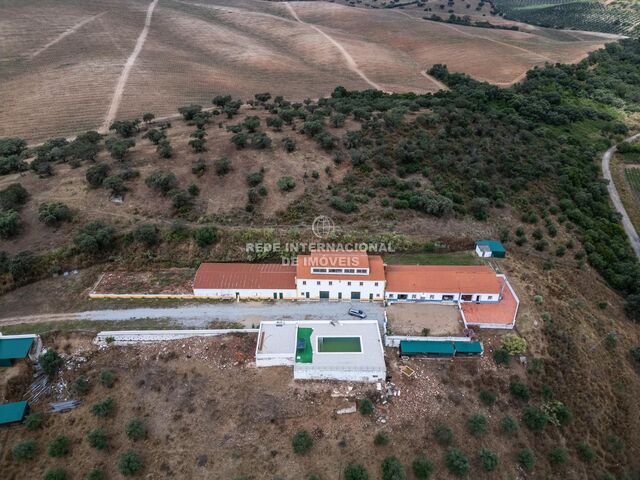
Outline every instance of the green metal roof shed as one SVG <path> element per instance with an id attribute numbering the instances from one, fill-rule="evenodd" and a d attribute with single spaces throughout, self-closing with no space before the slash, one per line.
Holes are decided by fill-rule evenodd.
<path id="1" fill-rule="evenodd" d="M 449 341 L 439 341 L 427 340 L 423 341 L 411 340 L 402 340 L 400 343 L 400 354 L 410 356 L 421 355 L 453 356 L 455 352 L 453 343 Z"/>
<path id="2" fill-rule="evenodd" d="M 502 258 L 506 258 L 506 250 L 500 241 L 494 240 L 478 240 L 476 243 L 476 250 L 479 256 L 490 256 L 488 255 L 481 255 L 480 252 L 487 249 L 491 252 L 491 257 Z"/>
<path id="3" fill-rule="evenodd" d="M 28 411 L 28 405 L 27 401 L 19 401 L 21 402 L 8 403 L 0 405 L 0 425 L 13 423 L 22 421 L 26 415 Z"/>
<path id="4" fill-rule="evenodd" d="M 483 347 L 481 342 L 473 341 L 469 342 L 455 341 L 453 344 L 457 354 L 479 355 L 483 353 Z"/>
<path id="5" fill-rule="evenodd" d="M 10 366 L 12 360 L 27 358 L 35 337 L 7 338 L 0 336 L 0 366 Z"/>

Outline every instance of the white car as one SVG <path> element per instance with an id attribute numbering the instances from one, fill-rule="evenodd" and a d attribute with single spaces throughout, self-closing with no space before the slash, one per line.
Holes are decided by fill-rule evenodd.
<path id="1" fill-rule="evenodd" d="M 358 309 L 352 309 L 349 309 L 348 314 L 352 316 L 358 317 L 362 319 L 366 318 L 367 317 L 366 313 L 362 310 Z"/>

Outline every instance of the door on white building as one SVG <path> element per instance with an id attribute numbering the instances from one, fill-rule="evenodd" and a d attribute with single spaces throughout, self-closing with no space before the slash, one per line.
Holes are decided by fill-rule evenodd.
<path id="1" fill-rule="evenodd" d="M 351 292 L 351 299 L 354 300 L 359 300 L 361 297 L 361 293 L 359 292 Z"/>
<path id="2" fill-rule="evenodd" d="M 338 299 L 341 300 L 342 298 L 342 292 L 338 292 Z"/>
<path id="3" fill-rule="evenodd" d="M 473 295 L 472 295 L 464 294 L 466 295 L 462 295 L 461 298 L 462 301 L 472 301 L 473 297 Z"/>
<path id="4" fill-rule="evenodd" d="M 321 300 L 324 299 L 329 299 L 329 291 L 320 291 L 319 294 Z"/>
<path id="5" fill-rule="evenodd" d="M 310 296 L 309 292 L 306 292 L 305 294 L 305 298 L 309 299 L 310 297 Z"/>
<path id="6" fill-rule="evenodd" d="M 372 301 L 373 299 L 373 293 L 370 293 L 369 296 L 369 300 Z"/>
<path id="7" fill-rule="evenodd" d="M 283 299 L 283 294 L 281 291 L 279 294 L 279 299 Z"/>

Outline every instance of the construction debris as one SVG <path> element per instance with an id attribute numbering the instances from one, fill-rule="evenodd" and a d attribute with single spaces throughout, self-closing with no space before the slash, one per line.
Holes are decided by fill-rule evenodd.
<path id="1" fill-rule="evenodd" d="M 49 404 L 50 412 L 54 413 L 58 413 L 74 409 L 75 408 L 80 405 L 81 402 L 78 400 L 67 400 L 69 401 L 64 401 L 52 403 Z"/>
<path id="2" fill-rule="evenodd" d="M 357 409 L 356 404 L 354 403 L 346 407 L 336 410 L 336 414 L 340 415 L 356 413 Z"/>
<path id="3" fill-rule="evenodd" d="M 415 370 L 408 366 L 404 365 L 400 367 L 400 372 L 408 378 L 411 378 L 415 376 Z"/>

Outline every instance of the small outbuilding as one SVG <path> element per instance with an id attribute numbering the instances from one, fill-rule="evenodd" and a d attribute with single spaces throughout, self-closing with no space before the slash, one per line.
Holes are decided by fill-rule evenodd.
<path id="1" fill-rule="evenodd" d="M 37 360 L 38 349 L 42 347 L 39 338 L 35 335 L 18 335 L 4 336 L 0 335 L 0 367 L 10 367 L 13 361 L 27 358 L 30 356 Z"/>
<path id="2" fill-rule="evenodd" d="M 8 403 L 0 405 L 0 425 L 3 425 L 21 422 L 23 421 L 29 410 L 29 406 L 27 401 L 22 401 L 18 402 Z"/>
<path id="3" fill-rule="evenodd" d="M 455 354 L 455 350 L 452 342 L 448 341 L 426 340 L 404 340 L 400 342 L 400 356 L 417 356 L 422 355 L 432 357 L 453 357 Z"/>
<path id="4" fill-rule="evenodd" d="M 494 240 L 478 240 L 476 243 L 476 247 L 475 249 L 478 256 L 482 258 L 506 258 L 506 250 L 500 241 Z"/>

